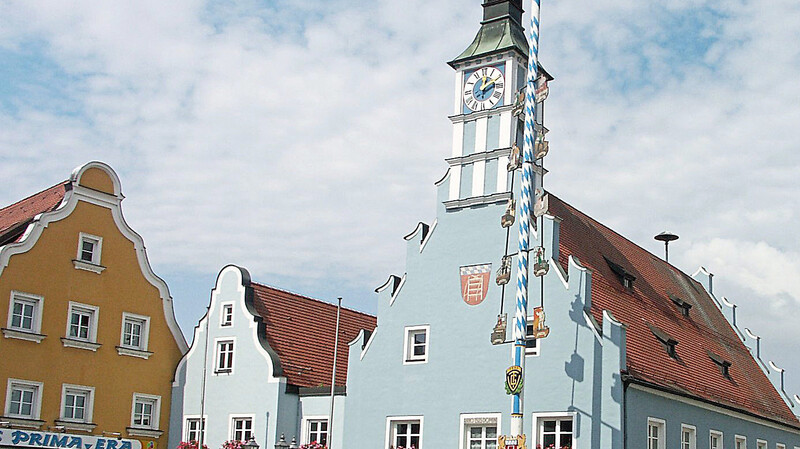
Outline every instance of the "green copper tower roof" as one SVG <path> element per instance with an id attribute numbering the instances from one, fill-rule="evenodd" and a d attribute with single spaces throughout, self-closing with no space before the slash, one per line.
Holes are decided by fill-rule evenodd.
<path id="1" fill-rule="evenodd" d="M 524 55 L 528 54 L 528 43 L 521 24 L 522 18 L 522 0 L 484 0 L 483 7 L 484 12 L 481 27 L 472 43 L 462 53 L 449 63 L 452 66 L 461 62 L 488 54 L 513 49 Z"/>

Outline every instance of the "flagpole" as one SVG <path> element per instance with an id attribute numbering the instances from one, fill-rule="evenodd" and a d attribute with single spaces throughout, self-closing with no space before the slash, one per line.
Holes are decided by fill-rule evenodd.
<path id="1" fill-rule="evenodd" d="M 330 412 L 328 426 L 328 434 L 327 447 L 332 449 L 332 435 L 334 411 L 335 388 L 338 347 L 339 335 L 340 317 L 342 297 L 339 297 L 338 300 L 336 322 L 335 341 L 334 346 L 333 361 L 330 400 Z"/>
<path id="2" fill-rule="evenodd" d="M 524 355 L 527 319 L 529 235 L 532 208 L 531 195 L 533 187 L 533 166 L 534 162 L 533 149 L 536 136 L 535 124 L 536 104 L 534 99 L 535 91 L 535 83 L 538 73 L 538 52 L 539 34 L 540 0 L 531 0 L 531 20 L 529 46 L 529 52 L 525 101 L 525 124 L 524 133 L 522 175 L 520 191 L 519 218 L 519 243 L 514 336 L 514 351 L 513 364 L 521 368 L 521 377 L 524 386 L 525 372 L 525 359 Z M 511 421 L 511 436 L 523 435 L 523 387 L 513 395 Z"/>

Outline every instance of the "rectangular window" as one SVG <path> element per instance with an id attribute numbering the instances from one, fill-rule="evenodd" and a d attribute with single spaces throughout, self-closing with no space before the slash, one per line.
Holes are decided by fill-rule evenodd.
<path id="1" fill-rule="evenodd" d="M 142 350 L 146 350 L 148 345 L 149 323 L 149 317 L 136 315 L 124 312 L 123 311 L 121 346 L 134 349 Z"/>
<path id="2" fill-rule="evenodd" d="M 230 373 L 233 367 L 234 345 L 234 341 L 217 341 L 216 370 L 217 373 Z"/>
<path id="3" fill-rule="evenodd" d="M 681 430 L 681 449 L 696 449 L 696 427 L 684 424 L 683 423 Z"/>
<path id="4" fill-rule="evenodd" d="M 665 421 L 654 418 L 648 418 L 647 448 L 648 449 L 666 449 L 666 435 L 665 428 L 666 426 Z"/>
<path id="5" fill-rule="evenodd" d="M 61 419 L 70 421 L 81 422 L 91 422 L 93 401 L 94 388 L 84 386 L 63 384 L 62 389 L 62 408 Z"/>
<path id="6" fill-rule="evenodd" d="M 79 238 L 78 256 L 77 257 L 80 261 L 96 265 L 100 264 L 101 249 L 102 243 L 102 238 L 88 234 L 80 233 Z"/>
<path id="7" fill-rule="evenodd" d="M 231 326 L 233 323 L 233 304 L 222 304 L 221 321 L 221 326 Z"/>
<path id="8" fill-rule="evenodd" d="M 487 123 L 486 146 L 486 150 L 489 151 L 499 148 L 500 144 L 500 115 L 493 115 L 488 117 Z"/>
<path id="9" fill-rule="evenodd" d="M 328 434 L 328 419 L 309 419 L 306 424 L 306 428 L 305 443 L 308 444 L 315 442 L 324 446 L 327 446 Z"/>
<path id="10" fill-rule="evenodd" d="M 405 327 L 404 363 L 412 363 L 427 362 L 428 358 L 428 352 L 429 340 L 428 336 L 429 330 L 429 326 Z"/>
<path id="11" fill-rule="evenodd" d="M 498 449 L 498 432 L 501 415 L 500 413 L 491 413 L 487 414 L 460 414 L 460 440 L 459 449 Z M 528 447 L 535 447 L 532 443 Z"/>
<path id="12" fill-rule="evenodd" d="M 785 445 L 780 443 L 776 443 L 776 449 L 786 449 L 786 446 Z"/>
<path id="13" fill-rule="evenodd" d="M 390 448 L 397 449 L 411 449 L 409 448 L 421 449 L 420 443 L 422 432 L 422 420 L 414 419 L 405 420 L 398 419 L 390 421 L 390 435 L 389 442 Z"/>
<path id="14" fill-rule="evenodd" d="M 574 447 L 573 422 L 573 417 L 558 417 L 550 418 L 544 417 L 538 419 L 538 443 L 544 448 L 552 447 L 563 448 L 565 447 L 570 448 Z"/>
<path id="15" fill-rule="evenodd" d="M 30 419 L 38 419 L 41 400 L 42 383 L 15 379 L 8 379 L 6 399 L 5 416 Z"/>
<path id="16" fill-rule="evenodd" d="M 134 393 L 133 398 L 133 403 L 131 425 L 132 427 L 154 429 L 158 429 L 159 425 L 160 409 L 160 396 L 148 395 L 144 394 Z"/>
<path id="17" fill-rule="evenodd" d="M 498 166 L 498 159 L 488 159 L 485 164 L 484 189 L 484 194 L 487 195 L 495 193 L 497 190 Z"/>
<path id="18" fill-rule="evenodd" d="M 723 449 L 723 434 L 720 432 L 711 430 L 709 434 L 709 449 Z"/>
<path id="19" fill-rule="evenodd" d="M 474 164 L 471 163 L 462 165 L 461 170 L 460 189 L 460 193 L 459 198 L 465 198 L 472 197 L 472 184 L 473 178 Z"/>
<path id="20" fill-rule="evenodd" d="M 475 152 L 476 128 L 476 120 L 464 122 L 463 133 L 463 146 L 462 155 L 466 156 Z"/>
<path id="21" fill-rule="evenodd" d="M 534 334 L 534 317 L 529 317 L 526 325 L 526 329 L 525 352 L 526 356 L 535 356 L 539 355 L 539 350 L 538 339 L 533 338 Z"/>
<path id="22" fill-rule="evenodd" d="M 96 335 L 97 317 L 99 309 L 94 306 L 70 302 L 67 327 L 67 337 L 72 339 L 92 342 L 96 342 Z"/>
<path id="23" fill-rule="evenodd" d="M 746 441 L 746 437 L 737 435 L 736 437 L 735 435 L 735 449 L 746 449 L 747 447 Z"/>
<path id="24" fill-rule="evenodd" d="M 761 440 L 757 440 L 757 449 L 767 449 L 768 445 L 767 441 Z"/>
<path id="25" fill-rule="evenodd" d="M 189 442 L 194 442 L 205 441 L 205 417 L 202 421 L 201 425 L 201 418 L 186 418 L 185 424 L 184 441 Z"/>
<path id="26" fill-rule="evenodd" d="M 469 426 L 467 430 L 467 448 L 472 449 L 497 449 L 497 445 L 498 441 L 497 436 L 497 427 L 493 425 L 492 426 L 480 425 L 475 425 L 473 426 Z"/>
<path id="27" fill-rule="evenodd" d="M 7 328 L 25 332 L 37 333 L 41 333 L 41 310 L 43 299 L 41 296 L 14 291 L 12 291 L 11 296 Z"/>
<path id="28" fill-rule="evenodd" d="M 232 421 L 232 432 L 231 439 L 235 441 L 249 441 L 253 436 L 253 419 L 250 417 L 234 417 Z"/>

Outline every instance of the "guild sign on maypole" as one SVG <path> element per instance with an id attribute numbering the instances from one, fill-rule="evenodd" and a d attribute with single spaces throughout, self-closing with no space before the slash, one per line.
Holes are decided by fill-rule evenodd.
<path id="1" fill-rule="evenodd" d="M 529 41 L 529 52 L 524 107 L 525 118 L 524 125 L 524 136 L 522 156 L 522 169 L 518 215 L 519 243 L 516 295 L 516 307 L 514 325 L 514 346 L 513 363 L 507 374 L 507 383 L 512 383 L 519 375 L 519 385 L 506 385 L 513 394 L 511 421 L 511 436 L 506 443 L 513 441 L 515 447 L 524 447 L 525 437 L 523 431 L 523 389 L 527 317 L 528 293 L 528 273 L 529 239 L 531 223 L 534 165 L 534 148 L 537 141 L 536 114 L 536 101 L 538 70 L 538 59 L 540 0 L 531 0 L 531 17 Z M 540 85 L 539 97 L 544 96 Z M 505 448 L 510 445 L 501 443 Z"/>

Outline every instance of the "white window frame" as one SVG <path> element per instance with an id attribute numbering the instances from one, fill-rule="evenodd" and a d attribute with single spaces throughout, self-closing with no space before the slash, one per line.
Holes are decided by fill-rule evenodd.
<path id="1" fill-rule="evenodd" d="M 329 439 L 330 433 L 330 421 L 328 415 L 307 415 L 303 417 L 301 425 L 301 445 L 311 443 L 310 434 L 311 430 L 310 428 L 311 422 L 320 422 L 325 421 L 328 425 L 326 432 L 326 447 L 327 445 L 327 439 Z"/>
<path id="2" fill-rule="evenodd" d="M 776 449 L 786 449 L 786 448 L 785 444 L 780 443 L 776 443 Z"/>
<path id="3" fill-rule="evenodd" d="M 403 359 L 403 365 L 423 364 L 428 362 L 429 357 L 430 339 L 430 325 L 418 325 L 416 326 L 409 326 L 405 327 L 404 332 Z M 413 349 L 413 345 L 411 343 L 413 336 L 421 332 L 425 334 L 424 356 L 415 356 L 411 353 Z"/>
<path id="4" fill-rule="evenodd" d="M 526 320 L 526 331 L 525 340 L 526 344 L 525 349 L 525 356 L 540 356 L 540 347 L 543 339 L 528 339 L 528 326 L 533 326 L 534 320 L 534 316 L 528 316 Z M 535 341 L 535 346 L 531 348 L 527 346 L 529 341 Z"/>
<path id="5" fill-rule="evenodd" d="M 205 425 L 207 421 L 207 415 L 204 415 L 201 419 L 200 415 L 185 415 L 183 420 L 182 437 L 182 441 L 188 442 L 193 441 L 198 442 L 202 439 L 204 444 L 206 444 L 205 431 Z M 193 440 L 189 440 L 189 432 L 190 434 L 189 425 L 190 421 L 193 422 L 198 422 L 200 427 L 197 431 L 199 439 Z"/>
<path id="6" fill-rule="evenodd" d="M 722 432 L 714 430 L 710 430 L 709 433 L 709 449 L 724 449 L 724 435 Z M 716 448 L 714 448 L 711 443 L 713 437 L 717 437 L 719 440 L 719 446 Z"/>
<path id="7" fill-rule="evenodd" d="M 685 432 L 688 431 L 690 432 L 689 447 L 688 449 L 697 449 L 697 437 L 696 439 L 697 434 L 696 427 L 688 424 L 682 423 L 681 425 L 680 448 L 685 449 L 683 445 L 684 445 L 684 441 L 683 437 Z"/>
<path id="8" fill-rule="evenodd" d="M 7 328 L 15 331 L 38 334 L 41 334 L 42 313 L 44 300 L 42 296 L 14 290 L 10 294 L 9 309 L 8 313 Z M 13 311 L 15 302 L 20 302 L 30 304 L 33 306 L 33 316 L 31 322 L 32 327 L 29 329 L 19 326 L 13 326 Z"/>
<path id="9" fill-rule="evenodd" d="M 229 440 L 236 441 L 249 441 L 245 438 L 241 439 L 235 439 L 235 433 L 237 432 L 236 425 L 235 426 L 237 420 L 245 421 L 249 421 L 250 425 L 249 432 L 253 438 L 255 434 L 255 414 L 233 414 L 229 416 Z"/>
<path id="10" fill-rule="evenodd" d="M 214 369 L 213 371 L 215 375 L 229 375 L 233 374 L 236 361 L 236 337 L 227 337 L 225 338 L 216 338 L 214 341 Z M 232 344 L 231 354 L 231 362 L 229 367 L 225 368 L 220 368 L 221 344 L 228 343 Z"/>
<path id="11" fill-rule="evenodd" d="M 4 415 L 9 417 L 25 419 L 39 420 L 40 416 L 42 399 L 43 383 L 39 382 L 12 378 L 8 378 L 7 382 L 6 401 L 4 411 Z M 30 415 L 24 415 L 17 413 L 11 413 L 12 391 L 15 389 L 24 389 L 33 390 L 33 395 Z"/>
<path id="12" fill-rule="evenodd" d="M 563 420 L 568 418 L 571 419 L 573 428 L 572 431 L 572 446 L 574 449 L 576 440 L 577 412 L 541 412 L 541 413 L 532 413 L 532 432 L 531 432 L 533 443 L 526 445 L 530 448 L 535 448 L 539 444 L 543 444 L 540 440 L 540 422 L 547 420 Z"/>
<path id="13" fill-rule="evenodd" d="M 734 440 L 734 449 L 747 449 L 747 440 L 746 436 L 739 435 L 735 435 Z M 739 443 L 743 443 L 743 444 L 740 448 Z"/>
<path id="14" fill-rule="evenodd" d="M 61 405 L 59 413 L 59 420 L 77 423 L 91 423 L 93 418 L 93 409 L 95 393 L 95 388 L 90 386 L 77 385 L 71 384 L 62 384 Z M 86 398 L 84 408 L 84 416 L 80 419 L 66 417 L 66 402 L 68 393 L 73 393 L 77 395 L 84 395 Z"/>
<path id="15" fill-rule="evenodd" d="M 757 439 L 756 444 L 756 449 L 768 449 L 768 442 L 765 440 L 761 439 Z"/>
<path id="16" fill-rule="evenodd" d="M 150 317 L 126 312 L 122 312 L 122 316 L 120 342 L 120 346 L 124 348 L 145 351 L 147 351 L 149 343 Z M 127 322 L 131 322 L 139 324 L 141 327 L 140 340 L 140 344 L 137 346 L 125 344 L 126 326 Z"/>
<path id="17" fill-rule="evenodd" d="M 160 416 L 161 396 L 134 392 L 132 398 L 131 417 L 130 424 L 131 428 L 159 430 Z M 137 403 L 148 404 L 152 406 L 151 420 L 151 425 L 135 424 L 136 414 L 136 407 Z"/>
<path id="18" fill-rule="evenodd" d="M 101 265 L 102 247 L 102 237 L 97 236 L 81 232 L 79 235 L 79 241 L 76 259 L 77 261 L 94 265 Z M 85 260 L 83 257 L 83 244 L 85 240 L 94 244 L 91 260 Z"/>
<path id="19" fill-rule="evenodd" d="M 65 338 L 72 340 L 83 341 L 92 343 L 96 343 L 97 337 L 97 332 L 99 317 L 99 307 L 91 305 L 70 301 L 68 308 Z M 83 338 L 79 336 L 72 336 L 70 335 L 72 316 L 74 312 L 87 312 L 90 316 L 90 320 L 88 332 L 88 338 Z"/>
<path id="20" fill-rule="evenodd" d="M 420 427 L 419 436 L 419 444 L 416 449 L 424 448 L 424 416 L 420 415 L 413 416 L 391 416 L 386 418 L 386 422 L 385 445 L 384 449 L 389 449 L 391 445 L 396 448 L 394 441 L 394 425 L 397 424 L 418 422 Z"/>
<path id="21" fill-rule="evenodd" d="M 659 430 L 660 434 L 657 440 L 658 444 L 658 449 L 666 449 L 667 445 L 666 436 L 666 421 L 660 418 L 648 417 L 647 420 L 646 447 L 648 449 L 650 449 L 649 445 L 650 443 L 650 430 L 651 426 L 656 426 Z"/>
<path id="22" fill-rule="evenodd" d="M 467 421 L 476 420 L 485 420 L 484 426 L 489 426 L 492 424 L 488 421 L 494 420 L 494 425 L 496 426 L 499 436 L 501 433 L 501 424 L 502 413 L 461 413 L 459 421 L 459 449 L 469 449 L 469 445 L 467 443 L 469 435 L 466 428 L 475 425 L 482 425 L 480 424 L 475 424 Z"/>
<path id="23" fill-rule="evenodd" d="M 233 326 L 234 316 L 234 302 L 227 302 L 221 304 L 220 311 L 220 327 L 228 327 Z M 230 316 L 226 315 L 226 310 L 230 310 Z M 226 321 L 226 318 L 229 318 L 229 321 Z"/>

